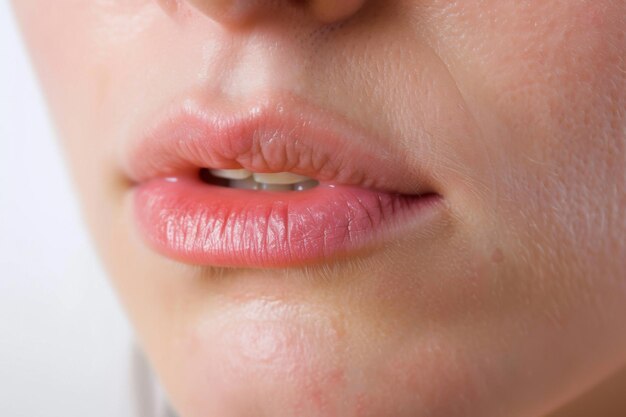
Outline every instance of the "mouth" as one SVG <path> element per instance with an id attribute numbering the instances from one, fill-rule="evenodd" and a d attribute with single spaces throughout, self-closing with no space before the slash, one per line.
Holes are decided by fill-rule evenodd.
<path id="1" fill-rule="evenodd" d="M 430 187 L 429 175 L 402 156 L 404 154 L 356 127 L 344 119 L 292 96 L 288 95 L 259 100 L 244 106 L 188 98 L 166 110 L 164 115 L 129 148 L 124 159 L 124 170 L 134 184 L 132 192 L 135 222 L 141 235 L 150 247 L 169 258 L 191 264 L 230 267 L 264 268 L 297 266 L 355 256 L 367 249 L 386 244 L 429 223 L 439 211 L 443 198 Z"/>

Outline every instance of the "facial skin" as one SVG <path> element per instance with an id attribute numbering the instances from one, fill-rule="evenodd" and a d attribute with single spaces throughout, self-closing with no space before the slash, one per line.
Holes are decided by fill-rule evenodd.
<path id="1" fill-rule="evenodd" d="M 113 283 L 177 411 L 184 417 L 228 416 L 407 416 L 541 416 L 578 395 L 626 363 L 626 89 L 626 2 L 615 0 L 387 0 L 313 1 L 309 4 L 275 1 L 55 0 L 13 0 L 81 195 L 86 216 Z M 243 99 L 277 91 L 291 91 L 364 127 L 432 173 L 447 209 L 431 228 L 412 231 L 373 253 L 303 268 L 242 270 L 194 266 L 172 261 L 150 250 L 137 235 L 131 212 L 133 188 L 120 169 L 120 152 L 149 119 L 178 95 L 191 90 Z"/>

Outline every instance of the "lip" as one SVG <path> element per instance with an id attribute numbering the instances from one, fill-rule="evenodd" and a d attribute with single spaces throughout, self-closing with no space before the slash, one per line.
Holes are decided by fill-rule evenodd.
<path id="1" fill-rule="evenodd" d="M 123 158 L 123 169 L 133 183 L 133 203 L 135 222 L 146 243 L 161 254 L 176 260 L 193 264 L 232 267 L 287 267 L 347 257 L 388 241 L 407 231 L 429 222 L 437 212 L 442 199 L 431 187 L 428 174 L 402 157 L 401 150 L 390 148 L 389 143 L 376 138 L 342 118 L 290 94 L 276 94 L 246 103 L 219 102 L 201 97 L 188 97 L 170 106 L 127 148 Z M 291 192 L 240 190 L 205 184 L 198 175 L 200 168 L 229 169 L 244 168 L 256 172 L 292 172 L 319 180 L 319 186 L 305 191 Z"/>

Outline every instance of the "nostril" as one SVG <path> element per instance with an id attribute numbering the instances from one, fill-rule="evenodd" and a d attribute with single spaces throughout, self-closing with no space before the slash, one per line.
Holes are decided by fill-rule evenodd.
<path id="1" fill-rule="evenodd" d="M 275 9 L 277 3 L 282 3 L 283 6 L 289 3 L 284 0 L 180 0 L 185 1 L 194 8 L 214 21 L 229 27 L 241 27 L 247 25 L 260 16 L 267 13 L 270 9 Z"/>
<path id="2" fill-rule="evenodd" d="M 236 11 L 242 12 L 245 6 L 250 4 L 250 1 L 232 0 L 183 0 L 193 7 L 193 8 L 215 21 L 223 23 L 232 23 Z M 164 0 L 167 1 L 175 1 L 173 0 Z"/>
<path id="3" fill-rule="evenodd" d="M 340 1 L 334 0 L 311 0 L 311 7 L 317 19 L 325 23 L 333 23 L 350 18 L 350 17 L 358 12 L 363 6 L 366 0 L 344 0 Z"/>
<path id="4" fill-rule="evenodd" d="M 302 10 L 312 15 L 318 21 L 329 24 L 347 19 L 358 12 L 363 6 L 367 0 L 158 0 L 162 8 L 171 15 L 178 13 L 184 3 L 188 4 L 211 19 L 223 25 L 235 28 L 247 26 L 254 20 L 268 17 L 276 20 L 282 11 L 288 8 Z M 292 18 L 285 15 L 279 19 L 287 24 L 292 23 Z"/>

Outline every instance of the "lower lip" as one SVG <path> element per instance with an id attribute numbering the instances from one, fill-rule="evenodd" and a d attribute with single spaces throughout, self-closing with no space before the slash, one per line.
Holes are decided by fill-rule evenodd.
<path id="1" fill-rule="evenodd" d="M 410 223 L 425 221 L 434 211 L 440 200 L 438 195 L 409 196 L 379 192 L 355 187 L 324 184 L 306 191 L 293 192 L 253 191 L 227 188 L 209 185 L 195 178 L 159 178 L 137 185 L 134 194 L 134 212 L 140 232 L 151 247 L 170 258 L 191 264 L 233 267 L 284 267 L 305 264 L 342 257 L 390 238 Z"/>

